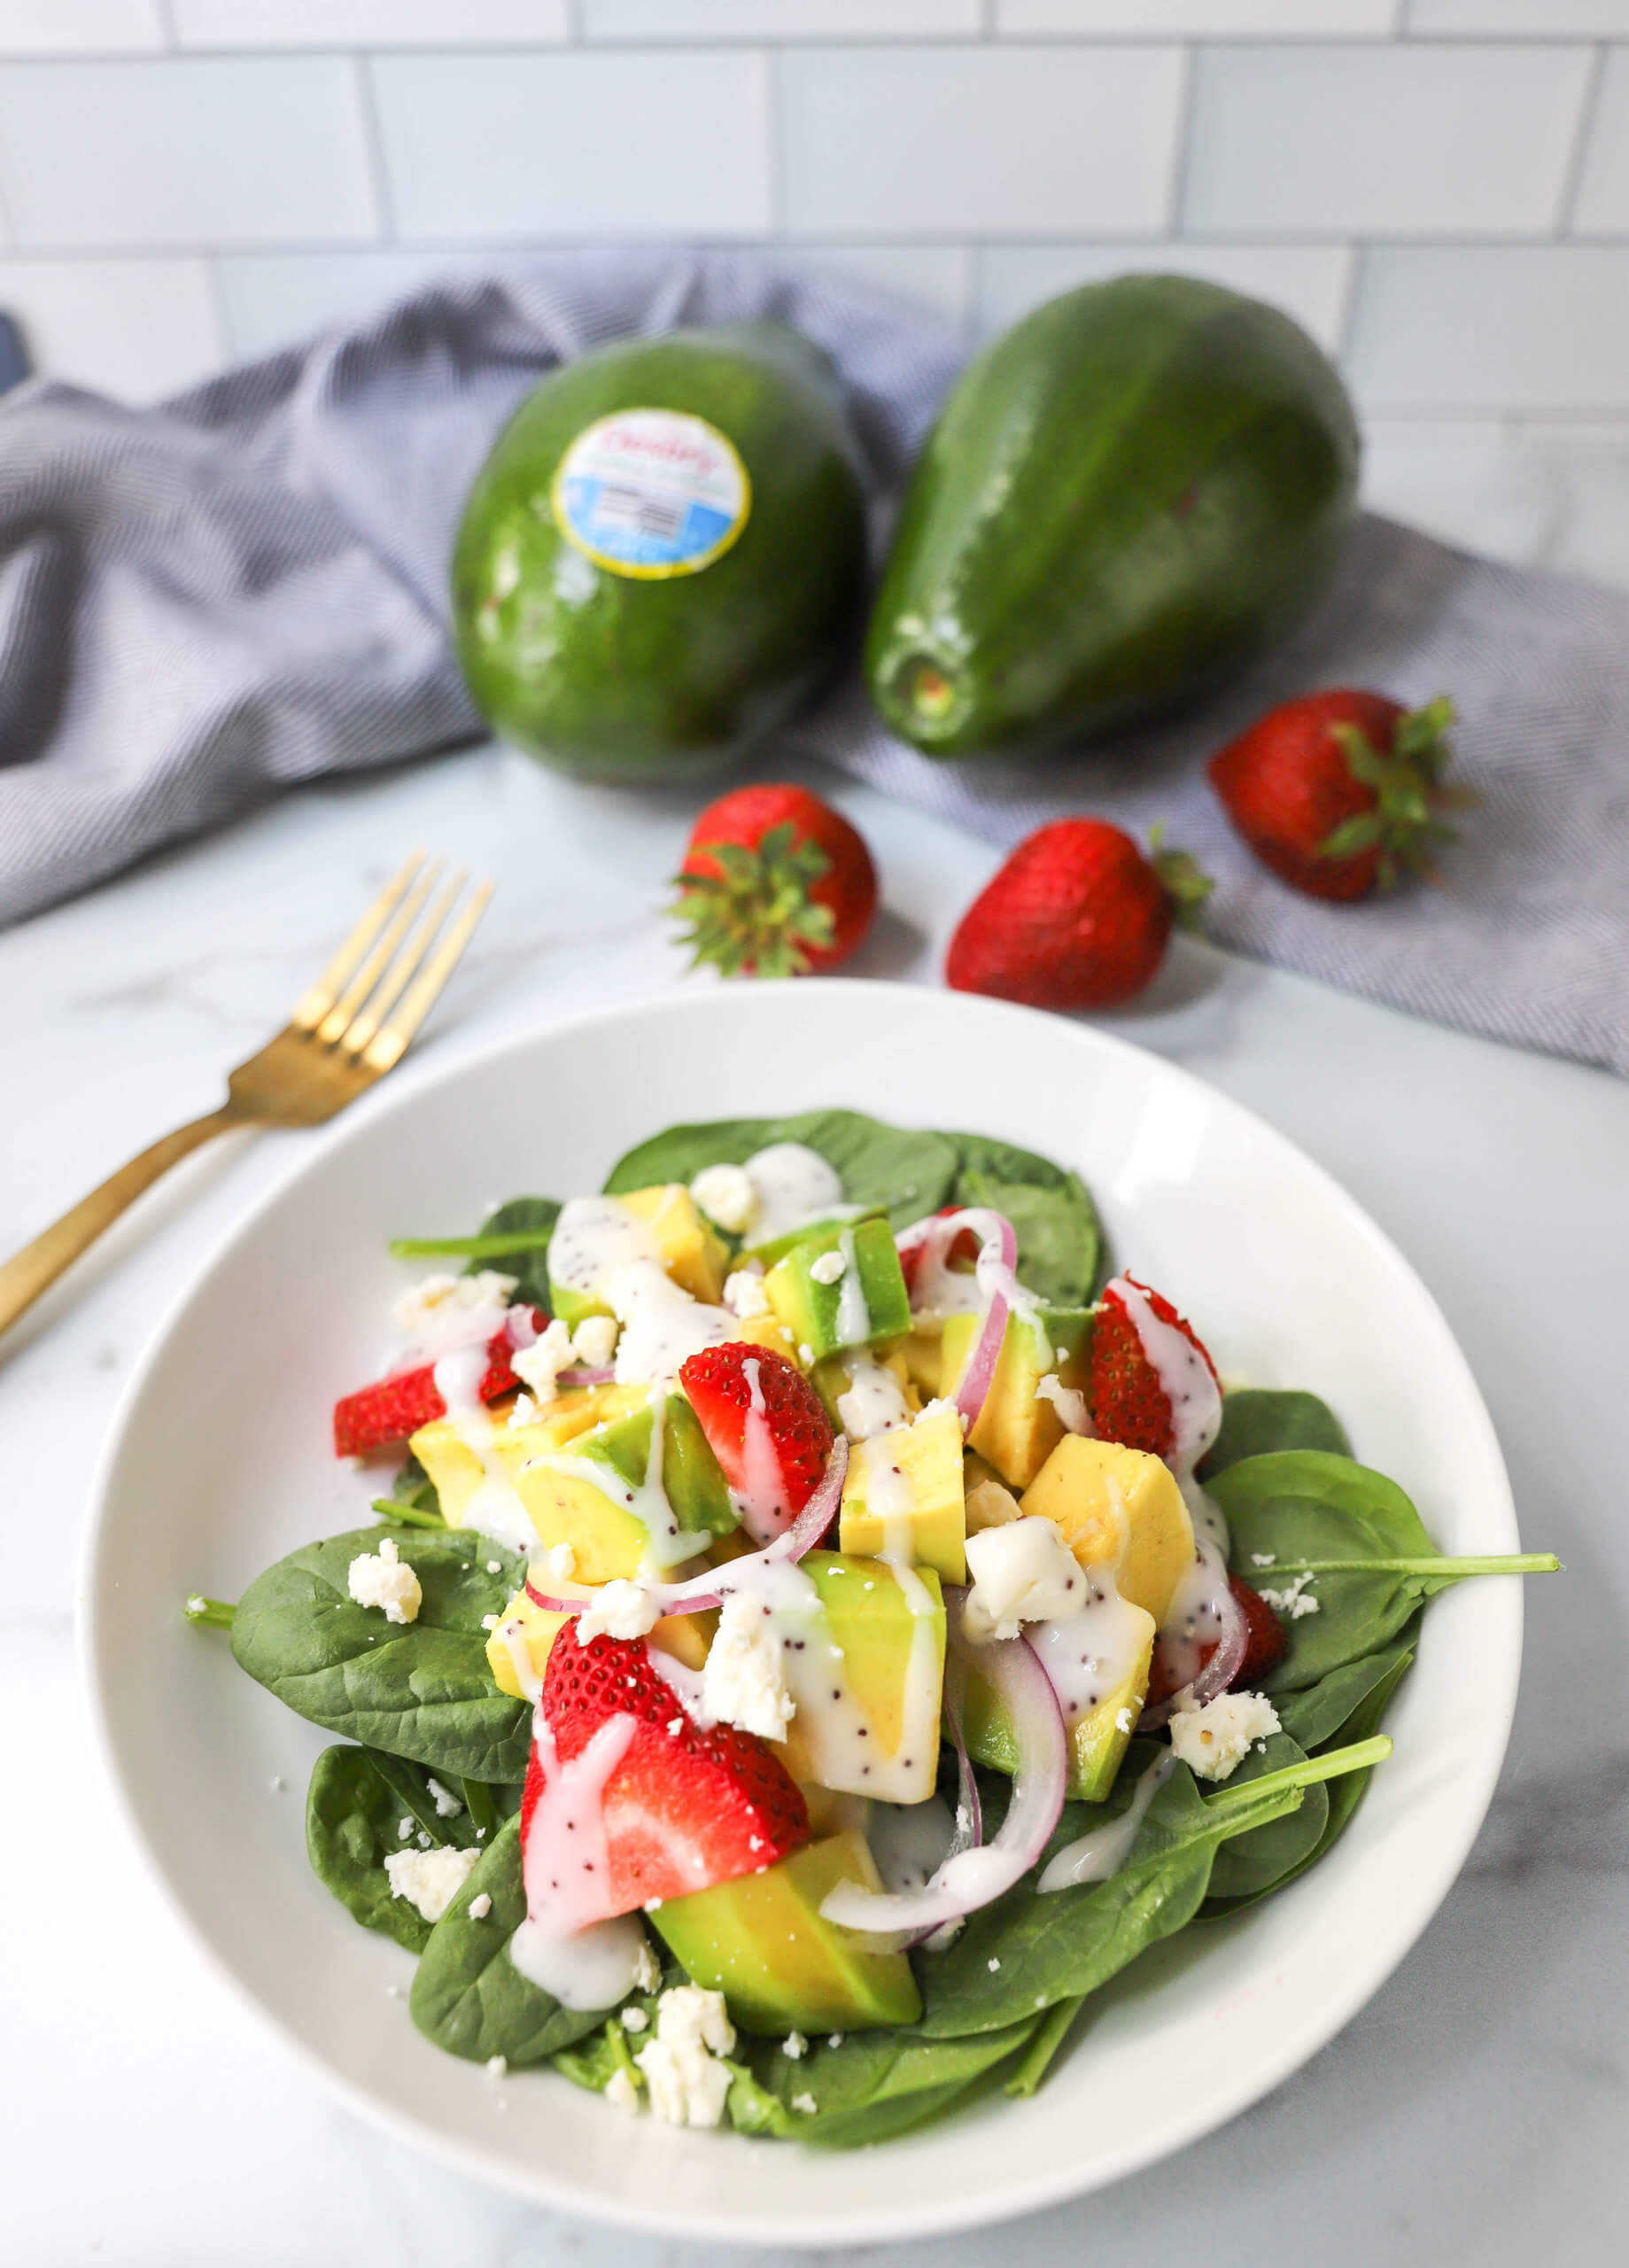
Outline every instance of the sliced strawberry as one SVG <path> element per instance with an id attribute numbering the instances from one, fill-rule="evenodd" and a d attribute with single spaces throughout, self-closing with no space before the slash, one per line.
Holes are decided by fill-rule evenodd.
<path id="1" fill-rule="evenodd" d="M 434 1365 L 427 1364 L 372 1384 L 337 1402 L 333 1415 L 336 1455 L 357 1456 L 406 1441 L 416 1429 L 446 1415 L 445 1400 L 435 1382 Z M 477 1387 L 482 1401 L 490 1402 L 516 1389 L 519 1382 L 510 1364 L 512 1346 L 506 1325 L 487 1341 L 488 1367 Z M 540 1332 L 546 1319 L 533 1309 L 534 1327 Z"/>
<path id="2" fill-rule="evenodd" d="M 1098 1304 L 1091 1340 L 1090 1404 L 1098 1437 L 1162 1457 L 1170 1456 L 1176 1440 L 1172 1405 L 1159 1374 L 1144 1350 L 1136 1325 L 1117 1293 L 1110 1286 Z M 1178 1330 L 1203 1357 L 1214 1378 L 1214 1364 L 1189 1324 L 1163 1296 L 1128 1275 L 1126 1280 L 1144 1293 L 1157 1318 Z"/>
<path id="3" fill-rule="evenodd" d="M 1229 1689 L 1253 1689 L 1284 1656 L 1286 1643 L 1284 1631 L 1277 1617 L 1254 1588 L 1235 1574 L 1230 1575 L 1230 1588 L 1245 1619 L 1248 1635 L 1245 1652 Z"/>
<path id="4" fill-rule="evenodd" d="M 607 1863 L 598 1884 L 574 1885 L 570 1909 L 579 1925 L 757 1872 L 810 1840 L 809 1812 L 801 1790 L 764 1741 L 725 1724 L 702 1730 L 688 1717 L 678 1692 L 658 1673 L 645 1643 L 598 1636 L 583 1645 L 564 1630 L 550 1651 L 540 1705 L 559 1768 L 568 1767 L 609 1719 L 625 1714 L 636 1720 L 634 1736 L 605 1782 L 600 1805 Z M 523 1799 L 520 1830 L 528 1877 L 534 1860 L 555 1857 L 529 1848 L 540 1802 L 549 1769 L 534 1741 Z"/>
<path id="5" fill-rule="evenodd" d="M 980 1247 L 980 1239 L 972 1229 L 965 1229 L 957 1234 L 945 1255 L 945 1264 L 976 1262 Z M 915 1284 L 927 1248 L 926 1245 L 919 1245 L 911 1250 L 900 1254 L 900 1263 L 909 1293 L 914 1294 Z M 934 1217 L 942 1219 L 963 1208 L 956 1206 L 945 1206 Z"/>
<path id="6" fill-rule="evenodd" d="M 742 1502 L 747 1525 L 756 1541 L 766 1542 L 790 1524 L 815 1490 L 825 1471 L 834 1440 L 833 1425 L 815 1390 L 791 1360 L 759 1344 L 732 1342 L 694 1353 L 680 1368 L 679 1380 L 731 1488 Z"/>

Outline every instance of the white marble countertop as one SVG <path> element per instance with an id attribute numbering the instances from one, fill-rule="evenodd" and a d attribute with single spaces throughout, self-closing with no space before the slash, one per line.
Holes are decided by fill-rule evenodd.
<path id="1" fill-rule="evenodd" d="M 1135 2264 L 1186 2255 L 1232 2264 L 1602 2262 L 1621 2257 L 1629 1992 L 1629 1546 L 1618 1442 L 1629 1260 L 1629 1084 L 1450 1034 L 1183 942 L 1151 995 L 1115 1026 L 1264 1111 L 1341 1177 L 1397 1239 L 1442 1302 L 1485 1386 L 1510 1463 L 1527 1539 L 1562 1552 L 1568 1575 L 1531 1587 L 1523 1701 L 1499 1798 L 1466 1872 L 1418 1948 L 1348 2031 L 1268 2101 L 1189 2152 L 1076 2205 L 931 2249 L 937 2263 Z M 700 2249 L 602 2233 L 490 2194 L 384 2140 L 326 2099 L 206 1969 L 167 1914 L 97 1777 L 78 1696 L 72 1613 L 87 1483 L 124 1379 L 173 1297 L 250 1200 L 314 1138 L 275 1135 L 224 1142 L 175 1173 L 0 1349 L 0 1427 L 10 1546 L 0 1623 L 9 1858 L 0 1875 L 4 2060 L 0 2079 L 0 2260 L 9 2263 L 251 2264 L 526 2268 L 598 2249 L 617 2268 L 699 2268 Z M 625 796 L 563 786 L 516 757 L 489 750 L 299 793 L 240 826 L 0 937 L 0 1252 L 21 1241 L 133 1150 L 218 1099 L 223 1070 L 269 1031 L 364 899 L 415 841 L 435 844 L 498 877 L 494 910 L 415 1060 L 424 1066 L 550 1017 L 688 980 L 652 915 L 698 799 Z M 834 791 L 877 851 L 887 905 L 859 970 L 933 982 L 953 919 L 996 863 L 983 844 L 845 784 Z"/>

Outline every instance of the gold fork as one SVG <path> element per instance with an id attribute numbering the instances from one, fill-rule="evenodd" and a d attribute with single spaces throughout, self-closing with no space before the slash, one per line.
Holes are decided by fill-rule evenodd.
<path id="1" fill-rule="evenodd" d="M 0 1332 L 8 1328 L 140 1194 L 182 1157 L 221 1133 L 249 1125 L 314 1126 L 328 1120 L 395 1066 L 411 1042 L 467 946 L 492 896 L 493 883 L 483 881 L 454 913 L 468 874 L 457 873 L 423 913 L 445 863 L 415 852 L 362 918 L 317 982 L 302 995 L 286 1028 L 229 1076 L 229 1099 L 222 1107 L 167 1135 L 132 1160 L 0 1268 Z"/>

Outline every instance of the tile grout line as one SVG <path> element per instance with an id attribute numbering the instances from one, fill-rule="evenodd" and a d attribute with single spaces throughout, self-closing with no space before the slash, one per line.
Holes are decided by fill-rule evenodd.
<path id="1" fill-rule="evenodd" d="M 768 241 L 783 245 L 788 241 L 788 179 L 785 128 L 786 94 L 781 58 L 773 50 L 759 50 L 765 89 L 764 126 L 768 198 Z"/>
<path id="2" fill-rule="evenodd" d="M 1167 192 L 1167 208 L 1162 241 L 1175 241 L 1179 235 L 1186 206 L 1198 80 L 1202 50 L 1198 43 L 1188 42 L 1182 44 L 1175 140 Z"/>
<path id="3" fill-rule="evenodd" d="M 391 245 L 397 242 L 395 201 L 384 144 L 370 55 L 357 50 L 352 58 L 365 150 L 375 211 L 376 241 Z"/>
<path id="4" fill-rule="evenodd" d="M 1596 42 L 1575 126 L 1573 140 L 1558 193 L 1556 216 L 1551 233 L 1552 240 L 1563 241 L 1573 237 L 1578 206 L 1582 191 L 1593 139 L 1602 100 L 1608 58 L 1608 43 Z"/>

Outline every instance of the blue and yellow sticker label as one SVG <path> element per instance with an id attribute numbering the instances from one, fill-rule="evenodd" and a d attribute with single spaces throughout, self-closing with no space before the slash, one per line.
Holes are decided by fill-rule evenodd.
<path id="1" fill-rule="evenodd" d="M 750 512 L 750 481 L 745 467 L 728 438 L 699 416 L 663 409 L 637 408 L 598 420 L 576 437 L 559 462 L 552 490 L 553 513 L 562 533 L 577 549 L 611 572 L 634 579 L 658 579 L 699 572 L 721 556 L 738 540 Z"/>

